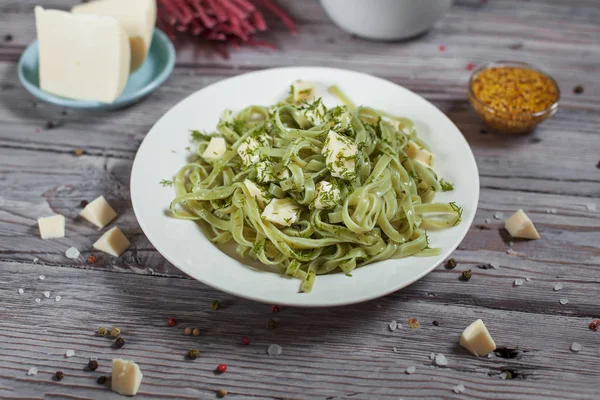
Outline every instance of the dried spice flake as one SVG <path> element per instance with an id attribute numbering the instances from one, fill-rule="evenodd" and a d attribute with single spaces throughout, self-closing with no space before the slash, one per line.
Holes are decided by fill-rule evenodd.
<path id="1" fill-rule="evenodd" d="M 463 271 L 461 275 L 460 279 L 464 281 L 469 281 L 472 277 L 472 270 L 470 269 Z"/>
<path id="2" fill-rule="evenodd" d="M 408 323 L 410 327 L 410 328 L 414 329 L 418 329 L 420 328 L 420 324 L 416 318 L 410 318 L 409 320 L 408 318 Z"/>

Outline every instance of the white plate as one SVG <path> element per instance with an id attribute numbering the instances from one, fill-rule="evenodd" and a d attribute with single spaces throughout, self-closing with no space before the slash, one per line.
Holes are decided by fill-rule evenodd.
<path id="1" fill-rule="evenodd" d="M 242 297 L 272 304 L 315 307 L 343 305 L 365 301 L 391 293 L 412 283 L 424 276 L 442 262 L 461 242 L 473 221 L 479 197 L 479 179 L 475 159 L 465 139 L 455 125 L 437 108 L 415 93 L 388 81 L 362 73 L 329 68 L 299 67 L 262 70 L 230 78 L 201 89 L 183 100 L 164 115 L 152 128 L 141 145 L 134 162 L 131 178 L 131 194 L 134 211 L 142 229 L 150 241 L 167 260 L 187 274 L 217 289 Z M 195 222 L 172 219 L 165 213 L 174 195 L 174 188 L 163 188 L 158 183 L 163 179 L 170 180 L 185 163 L 189 153 L 183 149 L 190 145 L 190 129 L 213 131 L 224 108 L 238 111 L 251 104 L 271 105 L 284 98 L 292 81 L 297 79 L 312 80 L 321 84 L 320 90 L 324 92 L 328 85 L 336 84 L 358 105 L 367 105 L 396 115 L 410 117 L 417 125 L 418 133 L 431 147 L 436 156 L 435 169 L 439 175 L 454 184 L 455 191 L 437 194 L 435 200 L 442 202 L 454 201 L 464 209 L 463 220 L 457 227 L 430 233 L 431 246 L 441 248 L 441 255 L 434 257 L 416 257 L 388 260 L 356 269 L 350 278 L 342 273 L 318 276 L 311 293 L 298 293 L 300 281 L 247 266 L 226 255 L 209 241 Z M 335 99 L 323 96 L 326 104 L 335 103 Z"/>

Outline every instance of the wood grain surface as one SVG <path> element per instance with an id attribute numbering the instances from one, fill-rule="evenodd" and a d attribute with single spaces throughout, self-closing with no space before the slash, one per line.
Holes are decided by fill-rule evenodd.
<path id="1" fill-rule="evenodd" d="M 299 24 L 299 36 L 291 36 L 276 20 L 269 20 L 271 31 L 263 37 L 278 46 L 278 52 L 249 48 L 231 51 L 225 59 L 207 45 L 178 44 L 178 65 L 167 83 L 138 105 L 112 112 L 71 111 L 36 101 L 20 86 L 17 76 L 17 58 L 35 35 L 32 0 L 0 0 L 0 399 L 114 399 L 122 397 L 95 382 L 98 376 L 110 374 L 110 360 L 116 356 L 136 360 L 145 374 L 138 398 L 211 399 L 223 387 L 231 399 L 370 399 L 453 398 L 480 399 L 597 399 L 600 388 L 600 333 L 587 328 L 591 320 L 600 317 L 600 17 L 600 1 L 538 0 L 459 0 L 432 31 L 412 41 L 374 43 L 351 36 L 330 23 L 317 0 L 280 1 Z M 320 309 L 283 308 L 275 315 L 269 306 L 222 294 L 184 275 L 155 251 L 137 224 L 129 201 L 129 176 L 136 150 L 151 126 L 169 109 L 188 94 L 223 78 L 252 70 L 285 65 L 313 65 L 341 67 L 379 75 L 419 93 L 442 109 L 464 133 L 476 157 L 481 177 L 481 198 L 475 222 L 454 256 L 460 265 L 453 271 L 440 267 L 414 285 L 381 299 L 347 307 Z M 559 112 L 529 136 L 509 137 L 490 134 L 467 104 L 467 66 L 502 59 L 531 62 L 555 76 L 563 95 Z M 92 200 L 102 193 L 119 212 L 118 222 L 133 244 L 119 259 L 98 253 L 95 265 L 86 261 L 99 231 L 77 220 L 81 200 Z M 499 346 L 518 347 L 515 358 L 474 358 L 457 344 L 461 331 L 476 318 L 483 318 Z M 537 241 L 514 241 L 511 248 L 495 213 L 509 214 L 521 207 L 532 217 L 543 238 Z M 48 241 L 39 240 L 36 218 L 58 212 L 67 216 L 67 238 Z M 98 326 L 120 326 L 126 345 L 115 350 L 110 339 L 94 336 Z M 69 9 L 73 0 L 43 0 L 44 7 Z M 447 367 L 434 366 L 429 354 L 443 353 L 448 359 Z M 277 358 L 267 355 L 266 348 L 276 342 L 284 351 Z M 70 245 L 82 250 L 76 261 L 64 257 Z M 97 358 L 101 367 L 94 373 L 85 369 L 89 358 Z M 184 358 L 192 346 L 202 350 L 195 362 Z M 201 328 L 199 337 L 182 335 L 185 326 Z M 457 279 L 464 269 L 474 270 L 469 283 Z M 213 371 L 220 362 L 228 365 L 228 372 L 217 376 Z M 409 329 L 408 318 L 418 318 L 421 329 Z M 403 327 L 391 333 L 387 324 L 396 319 Z M 209 303 L 218 298 L 224 307 L 214 312 Z M 66 373 L 62 382 L 51 379 L 57 369 Z M 270 317 L 278 321 L 275 331 L 265 328 Z M 455 395 L 452 388 L 463 383 L 466 392 Z M 166 326 L 170 316 L 179 320 L 176 328 Z M 499 269 L 477 268 L 488 263 L 499 263 Z M 581 95 L 572 93 L 578 83 L 586 88 Z M 570 351 L 573 341 L 582 345 L 581 352 Z M 36 376 L 26 375 L 31 366 L 39 368 Z M 527 279 L 521 287 L 512 286 L 515 279 Z M 249 347 L 241 344 L 243 334 L 251 339 Z M 409 365 L 417 367 L 413 375 L 404 373 Z M 81 157 L 73 153 L 78 147 L 86 151 Z M 559 281 L 564 287 L 560 292 L 552 289 Z M 65 357 L 66 350 L 75 350 L 74 357 Z"/>

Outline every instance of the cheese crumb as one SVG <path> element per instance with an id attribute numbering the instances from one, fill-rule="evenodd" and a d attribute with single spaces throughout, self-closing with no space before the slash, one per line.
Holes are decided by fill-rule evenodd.
<path id="1" fill-rule="evenodd" d="M 80 212 L 80 216 L 96 226 L 101 229 L 103 228 L 118 215 L 105 199 L 102 195 L 97 198 L 91 202 L 87 204 L 85 208 Z"/>
<path id="2" fill-rule="evenodd" d="M 94 248 L 116 257 L 120 256 L 130 245 L 130 243 L 128 240 L 118 227 L 113 227 L 113 228 L 104 233 L 93 245 Z"/>
<path id="3" fill-rule="evenodd" d="M 358 148 L 356 144 L 354 144 L 350 138 L 339 134 L 332 130 L 330 130 L 327 136 L 321 153 L 326 156 L 326 164 L 331 173 L 332 176 L 350 180 L 354 177 L 356 168 L 356 160 L 358 152 Z"/>
<path id="4" fill-rule="evenodd" d="M 132 396 L 136 395 L 142 380 L 143 376 L 139 367 L 135 362 L 121 359 L 112 359 L 112 372 L 111 387 L 113 391 L 123 395 Z"/>
<path id="5" fill-rule="evenodd" d="M 50 239 L 61 238 L 65 236 L 65 217 L 62 215 L 56 215 L 48 217 L 43 217 L 38 219 L 38 224 L 40 232 L 41 239 Z"/>
<path id="6" fill-rule="evenodd" d="M 511 236 L 520 238 L 531 239 L 539 239 L 540 236 L 532 222 L 522 209 L 519 209 L 509 218 L 505 221 L 505 227 Z"/>
<path id="7" fill-rule="evenodd" d="M 482 320 L 478 319 L 466 328 L 463 332 L 460 339 L 460 345 L 462 346 L 476 356 L 485 356 L 496 349 L 496 345 L 488 331 Z"/>
<path id="8" fill-rule="evenodd" d="M 281 226 L 290 226 L 297 221 L 300 215 L 301 211 L 300 207 L 291 199 L 272 199 L 266 207 L 262 214 L 263 218 L 271 222 Z"/>
<path id="9" fill-rule="evenodd" d="M 293 98 L 294 102 L 299 103 L 305 100 L 309 100 L 313 98 L 315 94 L 315 83 L 308 81 L 297 80 L 292 83 L 291 93 Z"/>
<path id="10" fill-rule="evenodd" d="M 202 154 L 202 158 L 208 162 L 215 162 L 219 160 L 227 150 L 226 142 L 224 138 L 220 137 L 213 137 L 210 141 L 205 150 Z"/>

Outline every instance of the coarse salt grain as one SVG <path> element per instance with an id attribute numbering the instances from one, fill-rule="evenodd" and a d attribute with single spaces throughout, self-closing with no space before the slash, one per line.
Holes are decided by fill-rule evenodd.
<path id="1" fill-rule="evenodd" d="M 509 241 L 508 244 L 509 247 L 513 247 L 513 243 L 514 245 L 513 241 Z"/>
<path id="2" fill-rule="evenodd" d="M 36 303 L 40 303 L 41 301 L 41 299 L 40 298 L 36 298 L 35 301 Z"/>
<path id="3" fill-rule="evenodd" d="M 561 305 L 565 305 L 569 303 L 569 300 L 565 298 L 561 299 L 560 298 L 559 302 Z"/>
<path id="4" fill-rule="evenodd" d="M 556 283 L 553 288 L 554 291 L 559 291 L 563 289 L 563 284 L 561 283 Z"/>
<path id="5" fill-rule="evenodd" d="M 71 357 L 75 355 L 75 351 L 73 350 L 67 350 L 65 354 L 65 357 Z"/>
<path id="6" fill-rule="evenodd" d="M 523 279 L 515 279 L 514 284 L 515 287 L 523 285 L 524 282 Z"/>
<path id="7" fill-rule="evenodd" d="M 67 258 L 73 259 L 77 259 L 79 257 L 80 253 L 78 249 L 74 247 L 69 247 L 71 248 L 67 249 L 65 254 Z"/>
<path id="8" fill-rule="evenodd" d="M 269 356 L 277 356 L 281 354 L 282 352 L 282 347 L 276 344 L 272 344 L 268 347 L 267 352 Z"/>
<path id="9" fill-rule="evenodd" d="M 36 367 L 32 367 L 27 371 L 27 375 L 30 376 L 36 375 L 38 373 L 38 369 Z"/>
<path id="10" fill-rule="evenodd" d="M 394 331 L 397 329 L 398 325 L 396 320 L 392 320 L 389 324 L 388 326 L 389 330 L 393 332 Z"/>
<path id="11" fill-rule="evenodd" d="M 434 360 L 435 359 L 435 355 L 434 353 L 430 353 L 429 358 L 430 360 Z"/>
<path id="12" fill-rule="evenodd" d="M 507 372 L 503 372 L 498 375 L 500 378 L 500 379 L 504 380 L 507 379 L 508 375 L 508 373 Z"/>
<path id="13" fill-rule="evenodd" d="M 586 204 L 586 207 L 587 211 L 596 211 L 596 204 L 591 203 L 587 203 L 589 204 Z"/>
<path id="14" fill-rule="evenodd" d="M 492 358 L 493 357 L 492 353 L 488 353 L 487 358 Z"/>
<path id="15" fill-rule="evenodd" d="M 503 213 L 501 212 L 497 212 L 494 214 L 494 218 L 498 220 L 502 219 L 503 217 Z"/>
<path id="16" fill-rule="evenodd" d="M 438 366 L 445 366 L 448 364 L 448 360 L 447 359 L 442 353 L 438 353 L 435 357 L 434 363 Z"/>
<path id="17" fill-rule="evenodd" d="M 40 275 L 39 278 L 40 280 L 44 280 L 45 279 L 45 275 Z"/>
<path id="18" fill-rule="evenodd" d="M 550 208 L 550 213 L 553 214 L 557 214 L 557 210 L 556 208 L 552 208 L 551 210 Z"/>
<path id="19" fill-rule="evenodd" d="M 35 257 L 34 256 L 33 263 L 37 263 L 39 260 L 39 258 Z"/>
<path id="20" fill-rule="evenodd" d="M 49 298 L 50 296 L 50 291 L 44 291 L 43 294 L 45 298 Z"/>
<path id="21" fill-rule="evenodd" d="M 20 288 L 18 290 L 19 295 L 20 294 L 24 294 L 24 289 Z"/>
<path id="22" fill-rule="evenodd" d="M 493 269 L 497 269 L 501 266 L 497 263 L 490 263 L 489 266 Z"/>
<path id="23" fill-rule="evenodd" d="M 466 390 L 465 389 L 464 385 L 460 384 L 458 385 L 453 387 L 453 392 L 457 394 L 462 393 Z"/>
<path id="24" fill-rule="evenodd" d="M 61 300 L 61 296 L 59 295 L 58 294 L 55 298 L 55 302 L 59 302 Z"/>
<path id="25" fill-rule="evenodd" d="M 409 375 L 414 373 L 416 371 L 416 367 L 415 366 L 412 366 L 408 367 L 405 371 L 405 373 Z"/>
<path id="26" fill-rule="evenodd" d="M 531 277 L 527 277 L 526 276 L 525 281 L 529 282 L 533 279 Z"/>
<path id="27" fill-rule="evenodd" d="M 393 352 L 397 353 L 398 351 L 397 347 L 393 347 Z"/>
<path id="28" fill-rule="evenodd" d="M 571 351 L 575 352 L 579 352 L 582 348 L 582 345 L 576 342 L 573 342 L 571 346 Z"/>

